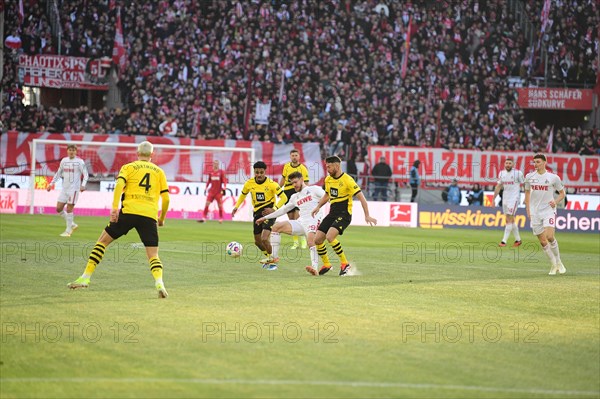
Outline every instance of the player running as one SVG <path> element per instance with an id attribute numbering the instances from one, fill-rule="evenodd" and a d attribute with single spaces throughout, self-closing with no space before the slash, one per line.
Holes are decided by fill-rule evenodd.
<path id="1" fill-rule="evenodd" d="M 331 203 L 330 212 L 322 221 L 319 226 L 316 234 L 315 243 L 319 246 L 321 246 L 326 238 L 340 259 L 341 264 L 339 276 L 345 276 L 350 269 L 350 265 L 345 255 L 340 242 L 336 239 L 338 235 L 342 235 L 351 222 L 352 214 L 353 197 L 356 196 L 362 206 L 364 213 L 366 222 L 370 225 L 377 225 L 377 220 L 369 215 L 368 204 L 360 188 L 353 178 L 341 171 L 341 160 L 336 156 L 331 156 L 326 159 L 326 167 L 329 174 L 325 179 L 325 189 L 326 193 L 312 212 L 314 217 L 328 200 Z M 324 264 L 319 271 L 320 276 L 326 273 L 331 269 L 331 264 Z M 324 246 L 318 248 L 319 255 L 323 255 L 324 250 Z"/>
<path id="2" fill-rule="evenodd" d="M 256 224 L 260 224 L 269 219 L 274 219 L 287 213 L 296 208 L 300 209 L 298 219 L 278 222 L 273 226 L 271 236 L 271 242 L 273 249 L 273 257 L 277 258 L 281 240 L 280 234 L 282 233 L 294 236 L 306 236 L 310 253 L 311 262 L 311 266 L 306 266 L 306 270 L 313 275 L 318 275 L 318 259 L 319 257 L 315 243 L 316 232 L 322 216 L 322 212 L 320 210 L 314 218 L 311 214 L 312 210 L 317 206 L 320 199 L 325 195 L 325 191 L 319 186 L 307 186 L 304 180 L 304 176 L 301 172 L 297 171 L 292 173 L 288 176 L 288 180 L 292 185 L 295 191 L 291 196 L 287 203 L 281 208 L 271 213 L 256 220 Z M 324 262 L 330 263 L 325 252 L 324 258 Z"/>
<path id="3" fill-rule="evenodd" d="M 274 181 L 266 176 L 266 170 L 267 166 L 263 161 L 258 161 L 253 165 L 254 173 L 254 177 L 246 181 L 242 189 L 242 192 L 231 213 L 232 219 L 239 208 L 243 203 L 247 195 L 251 193 L 254 214 L 253 216 L 255 221 L 262 217 L 265 210 L 271 208 L 276 210 L 285 204 L 287 198 L 281 187 Z M 260 261 L 267 270 L 277 270 L 277 265 L 278 259 L 272 256 L 272 247 L 270 241 L 270 233 L 275 220 L 267 220 L 262 223 L 253 225 L 254 243 L 264 254 L 265 258 Z M 277 205 L 274 204 L 277 197 L 279 199 Z"/>
<path id="4" fill-rule="evenodd" d="M 110 223 L 105 227 L 90 254 L 84 273 L 76 280 L 68 284 L 70 289 L 88 288 L 91 276 L 102 259 L 109 244 L 135 228 L 144 246 L 159 298 L 166 298 L 168 294 L 163 283 L 163 266 L 158 254 L 159 249 L 158 245 L 159 239 L 157 226 L 163 226 L 169 206 L 170 199 L 167 181 L 164 171 L 150 161 L 153 153 L 153 145 L 147 140 L 138 145 L 137 154 L 138 160 L 124 165 L 119 172 L 113 198 L 113 202 L 110 217 Z M 162 199 L 162 210 L 158 218 L 158 209 L 159 199 Z M 120 211 L 118 204 L 122 202 Z"/>
<path id="5" fill-rule="evenodd" d="M 290 161 L 284 165 L 282 172 L 282 177 L 279 183 L 281 187 L 283 187 L 285 193 L 288 198 L 288 202 L 292 195 L 296 192 L 292 183 L 291 182 L 291 175 L 296 172 L 301 172 L 304 182 L 308 184 L 309 180 L 308 169 L 300 161 L 300 152 L 296 149 L 290 150 Z M 299 236 L 293 234 L 293 244 L 290 249 L 296 249 L 300 245 L 302 249 L 306 249 L 307 245 L 305 236 L 300 236 L 301 241 L 299 244 Z M 295 220 L 299 218 L 298 208 L 293 208 L 288 211 L 287 214 L 289 220 Z"/>

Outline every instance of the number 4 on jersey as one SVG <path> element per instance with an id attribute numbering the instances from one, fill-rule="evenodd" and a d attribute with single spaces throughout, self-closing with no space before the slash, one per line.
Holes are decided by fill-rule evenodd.
<path id="1" fill-rule="evenodd" d="M 144 187 L 146 192 L 147 193 L 148 193 L 151 187 L 150 180 L 150 173 L 146 173 L 139 183 L 139 186 Z"/>

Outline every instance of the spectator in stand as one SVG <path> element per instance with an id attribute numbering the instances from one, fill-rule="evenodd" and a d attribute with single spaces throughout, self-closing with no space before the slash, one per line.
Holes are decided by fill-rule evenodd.
<path id="1" fill-rule="evenodd" d="M 259 97 L 272 102 L 269 126 L 256 139 L 268 142 L 281 132 L 284 141 L 320 142 L 326 150 L 348 157 L 355 157 L 376 141 L 379 145 L 437 146 L 483 150 L 500 148 L 511 151 L 536 151 L 545 147 L 544 129 L 529 125 L 522 110 L 518 107 L 507 77 L 520 73 L 525 78 L 541 76 L 544 70 L 538 56 L 527 49 L 529 41 L 507 2 L 497 0 L 483 2 L 387 2 L 383 8 L 375 2 L 326 2 L 315 0 L 281 2 L 196 2 L 169 0 L 158 2 L 121 2 L 120 12 L 128 66 L 118 82 L 126 119 L 135 111 L 140 127 L 137 134 L 150 134 L 163 121 L 156 118 L 167 109 L 178 116 L 179 130 L 199 139 L 221 138 L 252 139 L 255 132 L 252 111 L 246 128 L 245 110 L 253 110 Z M 33 2 L 26 12 L 21 31 L 22 50 L 30 54 L 48 53 L 60 47 L 63 55 L 94 57 L 112 54 L 117 9 L 107 1 L 92 3 L 81 0 L 59 1 L 63 33 L 60 46 L 57 37 L 50 37 L 49 18 L 41 2 Z M 576 0 L 577 7 L 568 2 L 553 2 L 550 19 L 552 23 L 540 44 L 549 50 L 549 78 L 553 72 L 560 83 L 592 85 L 598 72 L 598 6 L 596 2 Z M 75 131 L 102 132 L 114 124 L 107 110 L 106 122 L 79 127 L 81 116 L 68 109 L 60 108 L 39 116 L 40 126 L 51 126 L 50 120 L 72 121 L 67 126 Z M 17 81 L 16 57 L 5 56 L 4 88 Z M 12 34 L 18 26 L 16 1 L 6 8 L 6 32 Z M 543 0 L 524 1 L 529 18 L 538 26 Z M 402 57 L 409 29 L 411 38 L 407 77 L 401 77 Z M 13 104 L 8 120 L 23 118 L 23 105 Z M 579 152 L 584 134 L 574 139 L 564 150 Z M 343 121 L 345 137 L 337 140 L 337 121 Z M 440 126 L 433 117 L 441 106 Z M 594 131 L 592 141 L 597 151 L 598 133 Z"/>
<path id="2" fill-rule="evenodd" d="M 112 120 L 112 132 L 115 134 L 120 134 L 125 133 L 126 128 L 127 124 L 127 116 L 122 112 L 121 108 L 117 108 L 115 111 L 115 115 Z"/>
<path id="3" fill-rule="evenodd" d="M 387 195 L 388 189 L 389 180 L 392 175 L 392 171 L 390 167 L 386 162 L 386 159 L 383 155 L 379 160 L 379 162 L 373 168 L 371 172 L 375 188 L 373 194 L 373 200 L 376 201 L 380 200 L 386 202 L 388 199 Z"/>
<path id="4" fill-rule="evenodd" d="M 162 122 L 159 126 L 159 129 L 160 135 L 165 136 L 178 136 L 178 126 L 174 116 L 170 115 L 171 116 L 168 116 L 166 120 Z"/>
<path id="5" fill-rule="evenodd" d="M 330 147 L 329 154 L 331 156 L 336 156 L 340 154 L 344 149 L 345 144 L 348 139 L 347 133 L 343 124 L 338 122 L 335 130 L 331 135 Z"/>

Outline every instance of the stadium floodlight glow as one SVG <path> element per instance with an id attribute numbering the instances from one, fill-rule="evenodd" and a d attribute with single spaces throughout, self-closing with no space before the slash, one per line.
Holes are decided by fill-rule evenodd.
<path id="1" fill-rule="evenodd" d="M 66 154 L 66 146 L 70 144 L 76 144 L 78 148 L 78 155 L 85 161 L 87 166 L 94 162 L 100 162 L 99 165 L 104 165 L 101 155 L 107 155 L 106 153 L 102 154 L 102 149 L 116 148 L 110 157 L 114 159 L 113 168 L 108 174 L 116 176 L 122 165 L 137 159 L 134 149 L 138 146 L 139 142 L 134 143 L 83 141 L 48 139 L 33 139 L 31 146 L 31 162 L 29 196 L 30 214 L 34 214 L 35 198 L 35 189 L 36 175 L 45 175 L 49 173 L 38 173 L 35 165 L 47 162 L 46 156 L 47 152 L 45 145 L 60 145 L 65 147 L 63 152 L 61 147 L 60 155 L 54 148 L 54 162 L 58 163 Z M 190 171 L 196 169 L 196 173 L 185 180 L 201 182 L 204 175 L 202 162 L 206 155 L 225 161 L 235 153 L 245 153 L 249 161 L 248 170 L 255 163 L 256 151 L 253 147 L 227 147 L 157 144 L 153 143 L 156 159 L 165 154 L 170 155 L 176 154 L 186 161 L 185 169 Z M 158 163 L 165 170 L 169 181 L 179 181 L 168 174 L 168 168 Z M 117 149 L 128 149 L 121 154 L 123 160 L 117 159 Z M 146 139 L 146 137 L 139 136 L 140 142 Z M 97 170 L 89 170 L 93 174 L 97 174 Z M 193 161 L 200 161 L 198 165 Z M 96 158 L 90 161 L 90 157 Z"/>

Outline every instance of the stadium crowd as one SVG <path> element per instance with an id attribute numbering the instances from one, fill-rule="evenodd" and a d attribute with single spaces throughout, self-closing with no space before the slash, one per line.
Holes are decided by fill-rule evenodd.
<path id="1" fill-rule="evenodd" d="M 215 1 L 167 0 L 152 2 L 97 1 L 91 7 L 83 0 L 60 0 L 61 54 L 90 57 L 112 56 L 117 10 L 120 10 L 127 52 L 127 66 L 119 81 L 123 108 L 109 109 L 26 107 L 21 104 L 23 93 L 17 83 L 16 58 L 19 53 L 57 53 L 44 1 L 26 1 L 22 23 L 16 8 L 6 7 L 7 33 L 3 85 L 6 95 L 2 117 L 5 131 L 91 132 L 104 134 L 171 135 L 209 139 L 242 139 L 281 142 L 321 142 L 324 152 L 361 162 L 369 144 L 420 146 L 490 150 L 545 150 L 551 128 L 527 121 L 508 83 L 508 76 L 526 79 L 545 73 L 543 67 L 504 0 L 445 2 L 416 0 L 409 3 L 379 0 L 349 1 L 296 0 L 286 1 Z M 594 85 L 598 71 L 599 26 L 598 7 L 593 0 L 558 1 L 550 12 L 550 27 L 541 42 L 549 53 L 549 76 L 558 82 Z M 598 153 L 600 146 L 599 132 L 575 127 L 553 129 L 555 152 Z M 253 120 L 256 102 L 271 103 L 268 124 L 249 123 L 245 132 L 247 118 Z M 533 23 L 539 25 L 543 0 L 522 1 Z M 408 53 L 406 77 L 401 78 L 404 53 Z"/>

